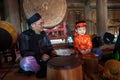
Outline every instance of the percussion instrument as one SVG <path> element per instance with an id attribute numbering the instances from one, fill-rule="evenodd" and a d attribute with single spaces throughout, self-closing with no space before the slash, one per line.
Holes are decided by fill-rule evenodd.
<path id="1" fill-rule="evenodd" d="M 35 13 L 39 13 L 42 17 L 44 20 L 44 27 L 46 28 L 50 28 L 55 26 L 62 22 L 66 14 L 67 8 L 66 0 L 36 0 L 38 1 L 32 0 L 24 0 L 23 3 L 23 7 L 26 17 L 28 18 Z"/>
<path id="2" fill-rule="evenodd" d="M 17 33 L 13 26 L 9 23 L 5 21 L 0 21 L 0 38 L 1 36 L 0 41 L 0 51 L 4 51 L 9 48 L 13 46 L 13 44 L 15 44 L 17 40 Z"/>
<path id="3" fill-rule="evenodd" d="M 79 59 L 74 56 L 61 56 L 59 57 L 55 57 L 49 60 L 47 66 L 47 80 L 83 80 L 82 67 Z"/>

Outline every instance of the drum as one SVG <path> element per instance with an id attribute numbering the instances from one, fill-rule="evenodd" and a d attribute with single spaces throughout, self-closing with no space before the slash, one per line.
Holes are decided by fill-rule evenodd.
<path id="1" fill-rule="evenodd" d="M 17 39 L 17 35 L 18 35 L 16 31 L 13 26 L 9 23 L 5 21 L 0 21 L 0 38 L 1 36 L 0 41 L 0 51 L 5 51 L 5 50 L 10 48 L 16 43 Z"/>
<path id="2" fill-rule="evenodd" d="M 83 80 L 82 67 L 82 66 L 79 59 L 74 56 L 63 56 L 59 57 L 55 57 L 48 61 L 47 66 L 47 80 Z"/>
<path id="3" fill-rule="evenodd" d="M 98 72 L 98 60 L 97 56 L 94 55 L 94 53 L 89 53 L 87 54 L 86 54 L 82 57 L 83 61 L 83 68 L 84 66 L 83 70 L 86 72 L 90 73 L 94 73 Z"/>
<path id="4" fill-rule="evenodd" d="M 47 28 L 51 28 L 58 25 L 62 22 L 66 15 L 67 9 L 67 7 L 66 0 L 23 0 L 23 7 L 26 17 L 28 18 L 33 14 L 37 12 L 37 13 L 41 13 L 40 14 L 44 20 L 44 27 Z"/>

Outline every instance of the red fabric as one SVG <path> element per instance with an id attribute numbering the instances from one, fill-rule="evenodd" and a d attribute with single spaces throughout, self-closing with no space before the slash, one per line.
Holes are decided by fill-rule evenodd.
<path id="1" fill-rule="evenodd" d="M 81 35 L 83 36 L 79 35 L 75 36 L 74 41 L 74 47 L 79 51 L 87 49 L 92 49 L 92 44 L 91 37 L 89 35 L 85 34 L 86 35 Z"/>

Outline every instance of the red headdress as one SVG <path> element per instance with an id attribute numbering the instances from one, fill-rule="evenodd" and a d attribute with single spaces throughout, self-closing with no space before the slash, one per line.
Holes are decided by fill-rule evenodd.
<path id="1" fill-rule="evenodd" d="M 88 25 L 84 22 L 80 23 L 77 23 L 75 27 L 77 28 L 78 27 L 86 27 Z"/>

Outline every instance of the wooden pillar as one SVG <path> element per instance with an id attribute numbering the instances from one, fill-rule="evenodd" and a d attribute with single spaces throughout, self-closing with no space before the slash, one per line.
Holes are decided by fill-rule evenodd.
<path id="1" fill-rule="evenodd" d="M 85 19 L 87 22 L 87 33 L 89 34 L 93 34 L 93 29 L 91 21 L 92 20 L 91 11 L 90 4 L 90 0 L 86 0 L 84 9 L 85 11 L 84 10 L 85 15 Z"/>
<path id="2" fill-rule="evenodd" d="M 97 24 L 96 22 L 97 27 L 97 31 L 98 35 L 100 35 L 102 39 L 104 34 L 107 30 L 108 28 L 107 22 L 108 24 L 107 19 L 107 0 L 96 0 L 96 11 L 97 15 L 96 13 L 97 22 L 96 20 Z"/>
<path id="3" fill-rule="evenodd" d="M 12 24 L 16 31 L 19 33 L 21 32 L 20 27 L 20 18 L 19 9 L 18 0 L 4 0 L 5 16 L 5 20 L 11 24 Z"/>

